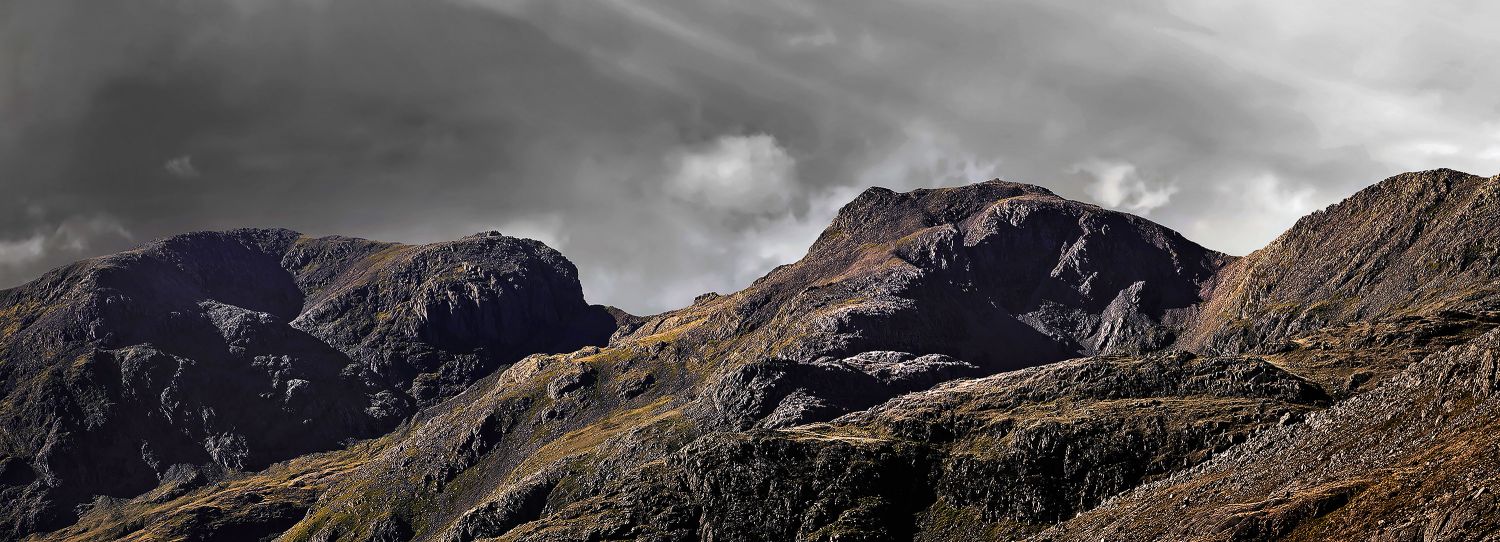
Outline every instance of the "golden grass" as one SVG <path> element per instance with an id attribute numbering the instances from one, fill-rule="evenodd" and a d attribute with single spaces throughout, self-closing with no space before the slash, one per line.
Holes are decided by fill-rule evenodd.
<path id="1" fill-rule="evenodd" d="M 28 541 L 51 541 L 90 542 L 112 540 L 142 542 L 187 541 L 194 532 L 189 528 L 209 511 L 228 517 L 251 512 L 256 507 L 287 505 L 298 507 L 311 506 L 319 494 L 328 489 L 341 476 L 359 467 L 375 455 L 377 444 L 366 442 L 341 451 L 312 454 L 274 465 L 263 471 L 236 475 L 226 480 L 170 497 L 175 488 L 166 485 L 129 501 L 116 504 L 102 504 L 86 512 L 75 525 L 60 531 L 34 535 Z"/>
<path id="2" fill-rule="evenodd" d="M 592 451 L 607 440 L 628 431 L 682 416 L 681 410 L 665 408 L 671 403 L 670 397 L 662 397 L 649 404 L 630 410 L 616 412 L 593 424 L 567 433 L 550 441 L 531 454 L 514 469 L 509 477 L 513 481 L 538 471 L 547 465 L 570 456 Z"/>

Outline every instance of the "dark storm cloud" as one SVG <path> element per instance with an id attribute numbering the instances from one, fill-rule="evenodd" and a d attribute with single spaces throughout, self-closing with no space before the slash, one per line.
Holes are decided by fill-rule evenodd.
<path id="1" fill-rule="evenodd" d="M 870 184 L 900 189 L 964 183 L 994 176 L 1042 184 L 1068 196 L 1147 215 L 1215 248 L 1244 253 L 1267 241 L 1299 216 L 1399 170 L 1446 166 L 1490 174 L 1500 167 L 1500 75 L 1483 2 L 1437 6 L 1147 2 L 1083 8 L 1052 2 L 743 2 L 287 0 L 146 1 L 10 0 L 0 9 L 0 248 L 0 283 L 13 284 L 73 259 L 188 230 L 256 225 L 417 242 L 494 229 L 547 241 L 579 264 L 590 298 L 644 313 L 679 306 L 705 290 L 735 290 L 775 265 L 796 259 L 839 205 Z"/>

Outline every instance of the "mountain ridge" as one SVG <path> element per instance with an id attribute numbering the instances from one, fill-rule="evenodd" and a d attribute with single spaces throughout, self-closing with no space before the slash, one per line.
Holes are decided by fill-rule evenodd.
<path id="1" fill-rule="evenodd" d="M 282 324 L 334 347 L 333 358 L 372 368 L 359 407 L 381 404 L 371 385 L 398 399 L 392 424 L 360 443 L 275 464 L 162 465 L 156 490 L 93 502 L 73 525 L 41 539 L 230 539 L 240 530 L 285 540 L 567 540 L 585 537 L 672 540 L 785 538 L 816 540 L 1039 536 L 1049 540 L 1095 539 L 1052 524 L 1111 513 L 1115 496 L 1147 491 L 1157 479 L 1187 476 L 1275 427 L 1294 426 L 1350 399 L 1411 380 L 1400 375 L 1424 359 L 1480 340 L 1500 321 L 1493 233 L 1499 180 L 1436 169 L 1394 176 L 1301 221 L 1266 248 L 1239 259 L 1208 250 L 1149 220 L 1061 198 L 1042 187 L 999 181 L 903 193 L 871 188 L 843 207 L 801 260 L 777 268 L 738 293 L 703 296 L 681 309 L 640 318 L 583 303 L 571 264 L 542 244 L 487 234 L 423 248 L 343 238 L 308 239 L 281 229 L 174 236 L 152 251 L 201 236 L 239 239 L 202 256 L 207 261 L 238 250 L 272 252 L 293 289 L 248 277 L 225 291 L 206 281 L 196 306 L 224 337 Z M 35 489 L 46 482 L 30 457 L 8 451 L 0 461 L 0 500 L 37 503 Z M 556 340 L 596 343 L 579 351 L 516 340 L 538 333 L 495 334 L 500 320 L 554 331 L 571 320 L 548 309 L 556 298 L 577 313 L 582 338 L 563 332 Z M 29 328 L 38 318 L 6 319 L 21 311 L 14 290 L 0 291 L 0 325 Z M 1290 515 L 1291 529 L 1213 531 L 1205 536 L 1294 533 L 1301 516 Z M 508 297 L 502 282 L 540 276 L 534 287 Z M 128 366 L 132 358 L 109 354 L 86 367 Z M 77 272 L 58 270 L 43 277 L 65 282 Z M 768 518 L 746 515 L 756 506 L 771 506 Z M 11 520 L 18 534 L 39 529 Z M 113 518 L 144 515 L 129 526 Z M 268 265 L 252 276 L 278 276 Z"/>

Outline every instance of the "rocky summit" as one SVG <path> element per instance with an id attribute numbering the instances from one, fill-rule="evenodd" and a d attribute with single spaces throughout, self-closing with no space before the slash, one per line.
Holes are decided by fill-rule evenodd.
<path id="1" fill-rule="evenodd" d="M 262 469 L 275 462 L 385 434 L 421 407 L 436 404 L 482 377 L 531 353 L 568 351 L 605 342 L 615 326 L 607 310 L 585 304 L 573 265 L 538 242 L 489 234 L 421 247 L 339 238 L 308 238 L 287 230 L 238 230 L 220 233 L 194 233 L 161 240 L 132 251 L 74 264 L 0 295 L 0 376 L 5 384 L 0 405 L 3 531 L 15 535 L 55 529 L 75 522 L 79 505 L 141 495 L 169 479 Z"/>
<path id="2" fill-rule="evenodd" d="M 903 193 L 872 187 L 844 206 L 801 260 L 777 268 L 737 293 L 702 295 L 689 307 L 643 318 L 585 302 L 573 264 L 542 243 L 493 233 L 419 246 L 261 229 L 187 234 L 58 269 L 0 296 L 0 538 L 35 540 L 524 541 L 1239 540 L 1485 540 L 1500 537 L 1500 383 L 1500 180 L 1437 169 L 1394 176 L 1300 222 L 1267 247 L 1242 258 L 1217 253 L 1147 219 L 1065 199 L 1041 187 L 1000 181 Z"/>

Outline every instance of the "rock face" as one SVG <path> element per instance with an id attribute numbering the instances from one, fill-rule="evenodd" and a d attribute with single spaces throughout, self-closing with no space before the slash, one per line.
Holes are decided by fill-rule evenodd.
<path id="1" fill-rule="evenodd" d="M 1111 495 L 1229 448 L 1253 431 L 1311 411 L 1328 401 L 1319 387 L 1255 358 L 1200 358 L 1180 353 L 1139 358 L 1088 358 L 939 386 L 819 425 L 706 435 L 658 464 L 588 500 L 573 504 L 506 534 L 508 540 L 574 540 L 620 538 L 663 540 L 797 540 L 1008 539 L 1030 534 L 1091 507 Z"/>
<path id="2" fill-rule="evenodd" d="M 764 427 L 783 427 L 832 418 L 842 414 L 869 408 L 898 395 L 929 388 L 938 383 L 979 372 L 978 367 L 941 355 L 916 356 L 908 353 L 884 351 L 865 353 L 841 360 L 802 362 L 779 359 L 768 359 L 742 366 L 718 379 L 704 395 L 709 400 L 704 403 L 714 410 L 706 415 L 714 419 L 714 426 L 745 428 L 758 425 Z"/>
<path id="3" fill-rule="evenodd" d="M 1313 415 L 1304 423 L 1269 430 L 1205 464 L 1144 487 L 1044 533 L 1038 540 L 1154 539 L 1193 540 L 1489 540 L 1500 528 L 1500 501 L 1493 494 L 1500 477 L 1500 365 L 1500 330 L 1496 330 L 1413 365 L 1385 386 Z"/>
<path id="4" fill-rule="evenodd" d="M 1080 355 L 1152 351 L 1170 344 L 1201 298 L 1200 290 L 1230 258 L 1205 249 L 1160 226 L 1140 218 L 1063 199 L 1037 186 L 991 181 L 965 187 L 897 193 L 878 188 L 868 190 L 843 208 L 801 261 L 776 270 L 738 294 L 708 299 L 672 316 L 703 318 L 703 329 L 693 331 L 712 341 L 753 333 L 770 346 L 756 353 L 800 360 L 848 356 L 879 350 L 944 354 L 993 370 L 1020 368 Z"/>
<path id="5" fill-rule="evenodd" d="M 451 396 L 476 379 L 529 353 L 564 351 L 603 342 L 613 329 L 611 316 L 584 303 L 574 268 L 558 253 L 534 241 L 497 236 L 477 236 L 450 243 L 410 246 L 342 238 L 309 239 L 287 230 L 240 230 L 171 237 L 122 254 L 76 263 L 0 295 L 0 380 L 2 384 L 0 460 L 5 472 L 0 491 L 2 537 L 71 524 L 74 507 L 98 496 L 131 497 L 157 486 L 176 465 L 252 471 L 303 453 L 334 448 L 347 440 L 381 435 L 421 407 Z"/>
<path id="6" fill-rule="evenodd" d="M 491 236 L 417 247 L 262 231 L 193 235 L 60 270 L 0 298 L 7 416 L 0 496 L 16 506 L 14 531 L 48 530 L 58 502 L 89 503 L 72 525 L 37 537 L 64 540 L 164 539 L 321 541 L 646 540 L 1471 540 L 1494 536 L 1500 407 L 1493 401 L 1500 325 L 1499 258 L 1488 241 L 1500 232 L 1499 181 L 1440 170 L 1396 176 L 1300 222 L 1273 244 L 1242 259 L 1212 252 L 1144 219 L 1062 199 L 1040 187 L 998 181 L 905 193 L 871 188 L 846 206 L 804 257 L 729 295 L 706 294 L 684 309 L 640 319 L 584 304 L 567 261 L 534 242 Z M 134 479 L 79 464 L 82 457 L 112 460 L 107 469 L 137 468 Z M 339 448 L 338 438 L 371 438 Z"/>

